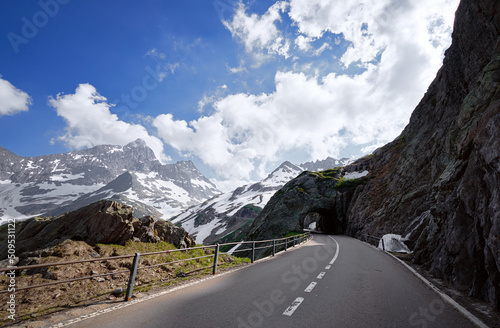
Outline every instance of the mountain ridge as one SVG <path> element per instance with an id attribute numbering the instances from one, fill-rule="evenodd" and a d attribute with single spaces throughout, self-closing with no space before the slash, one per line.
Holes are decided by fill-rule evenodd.
<path id="1" fill-rule="evenodd" d="M 284 185 L 302 172 L 308 169 L 318 170 L 347 165 L 351 160 L 347 158 L 335 159 L 328 157 L 328 159 L 296 165 L 288 161 L 284 162 L 275 169 L 265 178 L 258 182 L 241 186 L 229 192 L 218 195 L 202 203 L 188 209 L 183 213 L 171 219 L 174 223 L 179 224 L 195 238 L 197 243 L 210 244 L 225 238 L 234 240 L 244 233 L 244 229 L 253 221 L 275 193 Z"/>
<path id="2" fill-rule="evenodd" d="M 201 173 L 191 161 L 183 161 L 172 164 L 161 164 L 143 140 L 138 139 L 124 146 L 108 145 L 100 145 L 92 148 L 65 153 L 31 157 L 19 156 L 4 148 L 0 148 L 0 218 L 7 217 L 23 218 L 41 214 L 54 216 L 89 204 L 100 199 L 109 198 L 120 199 L 126 203 L 143 203 L 143 214 L 153 214 L 167 218 L 174 214 L 179 213 L 184 209 L 220 193 L 216 186 L 205 177 Z M 113 181 L 128 173 L 133 178 L 127 189 L 121 181 Z M 122 189 L 119 194 L 115 190 L 121 182 Z"/>

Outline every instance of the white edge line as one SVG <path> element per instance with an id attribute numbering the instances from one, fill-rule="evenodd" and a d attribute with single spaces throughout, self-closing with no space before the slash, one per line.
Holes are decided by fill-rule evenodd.
<path id="1" fill-rule="evenodd" d="M 417 272 L 410 266 L 395 256 L 387 252 L 385 252 L 401 263 L 409 270 L 425 283 L 429 287 L 433 290 L 443 299 L 454 307 L 463 315 L 473 323 L 477 326 L 481 328 L 489 328 L 482 321 L 467 310 L 450 297 L 443 292 L 424 277 Z"/>
<path id="2" fill-rule="evenodd" d="M 250 264 L 228 271 L 199 280 L 198 280 L 162 291 L 126 302 L 122 303 L 106 308 L 84 315 L 69 319 L 64 320 L 64 321 L 47 326 L 49 328 L 58 328 L 63 327 L 95 317 L 99 315 L 107 313 L 138 303 L 167 294 L 174 292 L 178 290 L 192 286 L 202 282 L 223 276 L 230 273 L 244 269 L 258 262 L 262 262 L 276 258 L 272 256 L 267 257 L 263 258 L 256 261 L 252 264 Z M 297 249 L 310 242 L 310 240 L 300 244 L 288 250 L 291 251 Z M 278 256 L 286 252 L 281 252 L 275 255 Z"/>
<path id="3" fill-rule="evenodd" d="M 117 304 L 117 305 L 106 308 L 84 315 L 74 318 L 70 319 L 48 326 L 50 328 L 56 328 L 63 327 L 95 317 L 99 315 L 107 313 L 145 301 L 174 292 L 178 290 L 182 289 L 210 280 L 220 277 L 233 272 L 241 270 L 248 267 L 250 265 L 246 265 L 229 271 L 224 272 L 185 284 L 181 285 L 140 298 L 137 298 L 133 300 Z"/>
<path id="4" fill-rule="evenodd" d="M 297 297 L 294 301 L 283 313 L 284 314 L 282 315 L 291 316 L 301 303 L 303 302 L 304 298 L 300 297 Z"/>

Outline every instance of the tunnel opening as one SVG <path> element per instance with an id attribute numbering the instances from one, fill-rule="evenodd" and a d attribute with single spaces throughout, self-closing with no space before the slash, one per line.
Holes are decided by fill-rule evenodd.
<path id="1" fill-rule="evenodd" d="M 303 228 L 307 230 L 329 234 L 345 234 L 345 224 L 337 218 L 336 212 L 331 209 L 327 209 L 317 208 L 307 214 L 304 220 Z"/>

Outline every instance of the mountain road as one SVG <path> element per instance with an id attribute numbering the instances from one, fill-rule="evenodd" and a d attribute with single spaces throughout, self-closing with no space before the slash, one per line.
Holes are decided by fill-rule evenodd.
<path id="1" fill-rule="evenodd" d="M 150 327 L 225 327 L 244 328 L 267 327 L 466 327 L 475 326 L 400 263 L 389 255 L 355 239 L 343 236 L 315 235 L 313 239 L 304 245 L 279 254 L 275 258 L 259 261 L 245 268 L 144 301 L 72 324 L 68 327 L 99 327 L 103 328 Z"/>

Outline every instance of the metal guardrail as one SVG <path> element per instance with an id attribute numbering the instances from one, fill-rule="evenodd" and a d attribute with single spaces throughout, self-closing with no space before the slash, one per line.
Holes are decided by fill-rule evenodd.
<path id="1" fill-rule="evenodd" d="M 81 277 L 63 280 L 31 286 L 16 288 L 17 291 L 39 288 L 65 283 L 125 273 L 130 273 L 125 297 L 125 301 L 129 301 L 132 297 L 137 271 L 161 266 L 206 258 L 213 257 L 212 270 L 213 275 L 217 274 L 218 260 L 219 256 L 225 254 L 229 255 L 240 252 L 251 251 L 251 263 L 254 263 L 256 250 L 268 248 L 272 247 L 272 257 L 277 253 L 277 247 L 284 245 L 284 251 L 286 251 L 290 245 L 295 246 L 312 239 L 312 235 L 308 232 L 301 234 L 284 238 L 258 241 L 248 241 L 227 243 L 179 249 L 155 252 L 143 253 L 144 254 L 136 253 L 133 255 L 125 255 L 108 257 L 73 261 L 48 263 L 23 266 L 13 266 L 0 269 L 0 273 L 5 272 L 11 272 L 58 266 L 68 265 L 91 262 L 109 261 L 129 258 L 133 258 L 130 270 L 113 271 L 107 273 Z M 139 265 L 141 257 L 178 252 L 185 252 L 197 249 L 214 249 L 214 254 L 184 259 L 141 267 Z M 251 244 L 251 248 L 237 249 L 229 253 L 227 252 L 220 252 L 220 246 L 239 245 L 241 246 L 247 244 Z M 0 290 L 0 294 L 9 293 L 8 289 Z M 257 244 L 267 244 L 267 245 L 256 247 Z"/>
<path id="2" fill-rule="evenodd" d="M 378 244 L 381 240 L 382 244 L 382 249 L 385 253 L 385 243 L 383 238 L 382 237 L 378 237 L 366 234 L 365 234 L 360 237 L 363 237 L 364 241 L 367 242 L 370 240 L 371 240 Z M 378 245 L 377 246 L 378 248 Z"/>

